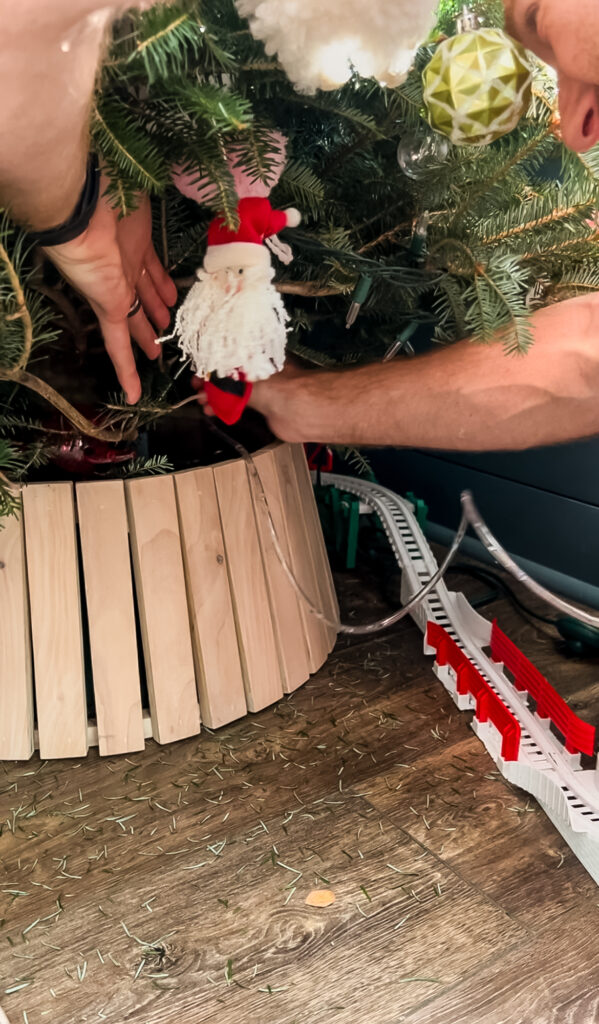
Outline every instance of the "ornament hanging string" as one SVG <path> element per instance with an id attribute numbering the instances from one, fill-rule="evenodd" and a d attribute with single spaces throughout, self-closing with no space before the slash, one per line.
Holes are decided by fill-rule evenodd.
<path id="1" fill-rule="evenodd" d="M 393 626 L 406 617 L 425 600 L 444 578 L 458 551 L 470 525 L 485 548 L 502 567 L 534 594 L 558 610 L 590 626 L 599 627 L 599 616 L 594 616 L 561 599 L 536 582 L 517 565 L 488 528 L 480 515 L 470 492 L 466 491 L 461 495 L 462 515 L 456 535 L 440 568 L 422 588 L 400 609 L 391 615 L 372 623 L 357 626 L 331 620 L 316 607 L 299 582 L 282 549 L 265 490 L 255 461 L 244 446 L 225 432 L 202 409 L 202 414 L 210 430 L 239 454 L 246 464 L 251 487 L 258 504 L 264 511 L 277 557 L 291 585 L 311 613 L 320 621 L 346 635 L 365 636 L 376 634 Z"/>

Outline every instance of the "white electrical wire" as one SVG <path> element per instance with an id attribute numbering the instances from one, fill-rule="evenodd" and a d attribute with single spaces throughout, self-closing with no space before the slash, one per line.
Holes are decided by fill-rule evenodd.
<path id="1" fill-rule="evenodd" d="M 460 546 L 468 527 L 466 516 L 464 515 L 449 551 L 440 568 L 411 600 L 395 613 L 373 623 L 364 625 L 350 625 L 329 619 L 313 602 L 299 582 L 282 549 L 259 472 L 254 460 L 244 446 L 216 425 L 210 417 L 205 417 L 210 429 L 235 449 L 245 462 L 248 469 L 250 484 L 257 502 L 264 511 L 276 554 L 289 581 L 312 615 L 325 624 L 346 635 L 363 636 L 375 634 L 391 627 L 410 614 L 435 588 L 445 575 Z"/>
<path id="2" fill-rule="evenodd" d="M 300 585 L 281 548 L 264 489 L 257 469 L 252 459 L 252 468 L 250 472 L 250 480 L 255 482 L 258 499 L 265 510 L 270 531 L 277 556 L 290 582 L 304 601 L 311 613 L 344 635 L 365 636 L 381 632 L 396 624 L 411 613 L 436 587 L 445 575 L 459 548 L 468 528 L 468 521 L 464 515 L 452 545 L 442 565 L 426 584 L 401 609 L 389 616 L 370 624 L 360 625 L 349 625 L 339 621 L 333 622 L 316 607 Z"/>
<path id="3" fill-rule="evenodd" d="M 594 616 L 568 603 L 534 581 L 508 554 L 486 525 L 475 504 L 471 493 L 466 491 L 461 494 L 462 517 L 457 531 L 446 557 L 438 570 L 424 586 L 398 611 L 373 623 L 362 625 L 350 625 L 329 619 L 313 602 L 300 584 L 281 547 L 266 494 L 254 459 L 241 443 L 232 438 L 217 426 L 210 417 L 205 417 L 210 429 L 235 449 L 245 462 L 248 469 L 250 484 L 257 502 L 264 511 L 276 554 L 289 581 L 312 615 L 325 624 L 346 635 L 367 636 L 381 632 L 398 623 L 423 602 L 445 576 L 470 525 L 485 548 L 500 565 L 531 592 L 558 610 L 590 626 L 599 628 L 599 616 Z"/>
<path id="4" fill-rule="evenodd" d="M 591 627 L 599 628 L 599 616 L 590 614 L 558 597 L 530 577 L 510 556 L 491 532 L 480 515 L 470 492 L 465 490 L 461 497 L 463 514 L 485 548 L 502 567 L 531 592 L 556 609 Z"/>

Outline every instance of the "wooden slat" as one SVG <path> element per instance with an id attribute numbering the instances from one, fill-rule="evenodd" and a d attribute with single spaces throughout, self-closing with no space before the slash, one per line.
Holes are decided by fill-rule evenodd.
<path id="1" fill-rule="evenodd" d="M 284 692 L 292 692 L 307 681 L 310 674 L 309 650 L 301 616 L 298 595 L 285 572 L 277 553 L 264 502 L 258 500 L 254 492 L 254 504 L 269 588 L 278 645 Z M 255 455 L 254 460 L 265 493 L 280 547 L 287 563 L 291 562 L 289 535 L 287 524 L 287 510 L 284 505 L 275 457 L 278 444 Z"/>
<path id="2" fill-rule="evenodd" d="M 28 485 L 23 492 L 24 516 L 34 661 L 37 720 L 41 758 L 79 757 L 87 753 L 87 715 L 79 583 L 79 571 L 72 483 Z"/>
<path id="3" fill-rule="evenodd" d="M 76 491 L 89 628 L 99 750 L 104 757 L 144 749 L 141 697 L 124 485 L 122 481 L 97 481 L 77 485 Z"/>
<path id="4" fill-rule="evenodd" d="M 217 495 L 212 468 L 206 467 L 175 475 L 175 481 L 187 585 L 187 590 L 202 720 L 211 728 L 217 728 L 246 714 L 247 709 L 244 686 Z"/>
<path id="5" fill-rule="evenodd" d="M 1 524 L 0 533 L 0 759 L 27 759 L 32 755 L 34 747 L 33 692 L 29 614 L 22 518 L 9 517 Z"/>
<path id="6" fill-rule="evenodd" d="M 281 445 L 274 453 L 284 506 L 290 546 L 291 566 L 302 589 L 316 606 L 320 608 L 320 596 L 298 481 L 296 473 L 293 453 L 291 445 Z M 328 629 L 309 609 L 305 601 L 300 599 L 300 612 L 309 649 L 311 672 L 317 671 L 327 659 L 330 648 Z"/>
<path id="7" fill-rule="evenodd" d="M 257 711 L 277 701 L 283 694 L 283 689 L 264 568 L 245 463 L 238 460 L 215 467 L 214 474 L 228 562 L 248 708 L 252 711 Z"/>
<path id="8" fill-rule="evenodd" d="M 339 609 L 334 584 L 319 517 L 309 470 L 303 445 L 292 445 L 292 452 L 306 525 L 308 538 L 320 594 L 321 606 L 330 622 L 339 622 Z M 337 637 L 337 628 L 328 627 L 329 651 L 334 647 Z"/>
<path id="9" fill-rule="evenodd" d="M 197 734 L 200 730 L 200 717 L 195 678 L 189 619 L 173 477 L 165 476 L 126 481 L 126 492 L 135 576 L 154 738 L 161 743 L 167 743 Z"/>
<path id="10" fill-rule="evenodd" d="M 151 716 L 149 710 L 144 709 L 142 713 L 142 726 L 144 739 L 153 739 L 153 732 Z M 88 745 L 91 747 L 98 746 L 98 731 L 97 724 L 93 721 L 88 723 Z"/>

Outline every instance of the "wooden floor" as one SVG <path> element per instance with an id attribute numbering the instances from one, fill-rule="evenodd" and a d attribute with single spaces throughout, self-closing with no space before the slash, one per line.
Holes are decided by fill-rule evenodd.
<path id="1" fill-rule="evenodd" d="M 531 798 L 505 784 L 469 726 L 469 715 L 458 713 L 433 675 L 417 627 L 406 621 L 390 634 L 356 645 L 340 644 L 324 669 L 311 682 L 276 707 L 218 732 L 168 747 L 150 744 L 144 754 L 100 761 L 95 751 L 84 761 L 0 765 L 0 1000 L 11 1024 L 100 1022 L 146 1024 L 400 1024 L 590 1024 L 599 1018 L 599 891 Z M 519 618 L 503 600 L 488 609 L 581 713 L 599 720 L 599 665 L 560 658 L 549 635 Z M 352 579 L 344 581 L 346 614 L 371 618 L 377 603 Z M 332 889 L 337 900 L 326 909 L 311 909 L 304 901 L 314 888 Z M 480 592 L 480 584 L 465 583 L 464 590 Z"/>

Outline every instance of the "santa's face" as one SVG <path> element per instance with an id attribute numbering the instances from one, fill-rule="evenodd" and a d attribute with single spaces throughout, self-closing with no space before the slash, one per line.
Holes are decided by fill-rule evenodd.
<path id="1" fill-rule="evenodd" d="M 275 272 L 270 264 L 263 262 L 259 265 L 246 266 L 234 265 L 209 272 L 204 267 L 197 272 L 198 281 L 191 289 L 177 316 L 177 330 L 180 346 L 185 356 L 189 358 L 196 374 L 207 378 L 213 371 L 221 377 L 234 376 L 243 370 L 248 380 L 260 380 L 283 368 L 288 318 L 281 296 L 271 282 Z"/>
<path id="2" fill-rule="evenodd" d="M 232 267 L 230 268 L 224 268 L 214 272 L 212 276 L 224 294 L 227 295 L 236 294 L 241 291 L 244 285 L 244 268 L 240 267 Z"/>
<path id="3" fill-rule="evenodd" d="M 233 295 L 239 293 L 247 288 L 270 283 L 274 274 L 272 266 L 268 265 L 248 266 L 234 265 L 229 267 L 220 269 L 212 274 L 210 276 L 225 295 Z"/>

